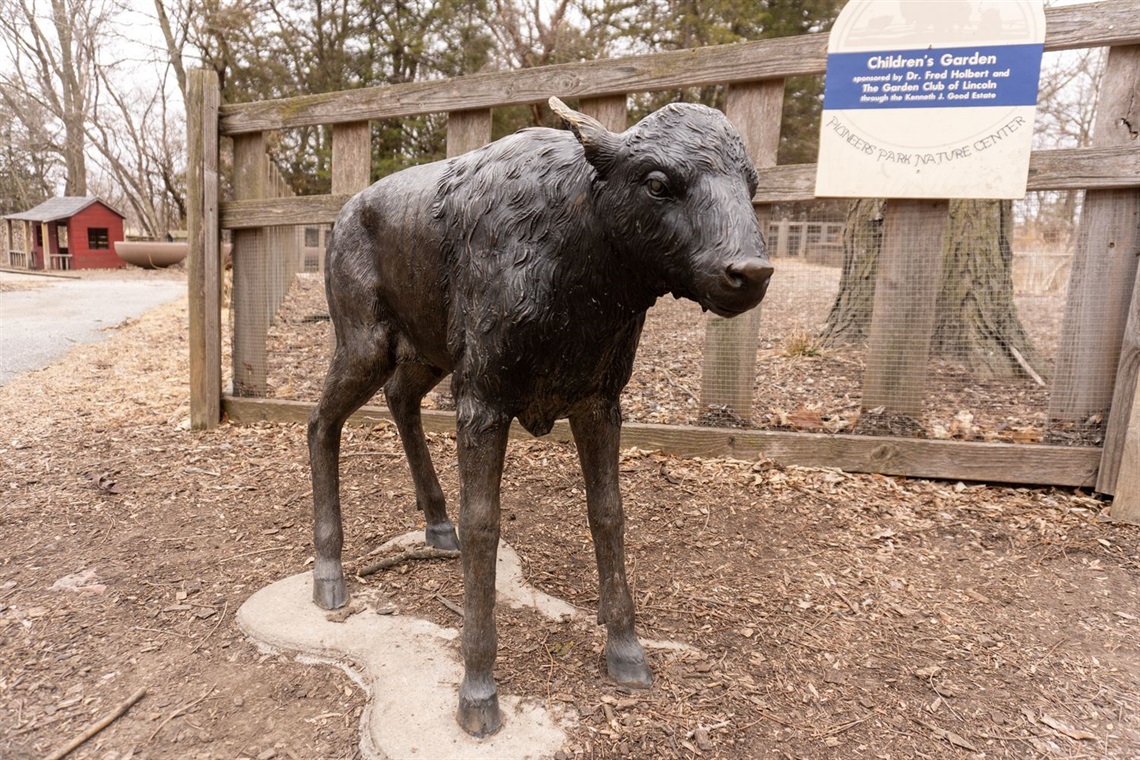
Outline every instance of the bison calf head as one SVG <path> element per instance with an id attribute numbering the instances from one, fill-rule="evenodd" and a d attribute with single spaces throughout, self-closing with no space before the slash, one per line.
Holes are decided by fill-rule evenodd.
<path id="1" fill-rule="evenodd" d="M 696 104 L 672 104 L 657 111 L 621 134 L 613 133 L 591 117 L 572 110 L 553 97 L 550 106 L 573 130 L 595 172 L 595 203 L 605 216 L 604 233 L 614 248 L 626 254 L 659 295 L 667 292 L 693 300 L 722 317 L 732 317 L 751 309 L 763 299 L 772 270 L 751 201 L 759 179 L 738 132 L 720 111 Z"/>

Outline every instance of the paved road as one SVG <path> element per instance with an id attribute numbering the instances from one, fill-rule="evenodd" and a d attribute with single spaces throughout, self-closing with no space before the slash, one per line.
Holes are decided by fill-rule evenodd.
<path id="1" fill-rule="evenodd" d="M 107 336 L 106 329 L 157 306 L 176 299 L 186 291 L 186 283 L 175 280 L 158 281 L 105 279 L 71 280 L 36 278 L 35 284 L 43 286 L 33 290 L 0 291 L 0 386 L 22 374 L 44 366 L 61 357 L 76 344 L 97 342 Z"/>

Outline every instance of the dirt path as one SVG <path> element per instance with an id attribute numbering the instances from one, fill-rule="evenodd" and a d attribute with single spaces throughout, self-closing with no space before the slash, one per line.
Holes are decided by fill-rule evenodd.
<path id="1" fill-rule="evenodd" d="M 628 693 L 605 681 L 600 629 L 588 621 L 555 623 L 523 610 L 499 610 L 501 691 L 541 701 L 569 720 L 561 757 L 841 758 L 880 757 L 1140 757 L 1140 529 L 1101 523 L 1101 502 L 1074 491 L 969 486 L 783 467 L 770 461 L 686 460 L 630 450 L 621 465 L 628 516 L 628 557 L 643 637 L 683 641 L 691 650 L 652 652 L 657 681 L 651 692 Z M 152 311 L 97 344 L 78 346 L 58 364 L 0 387 L 0 758 L 42 758 L 144 687 L 147 695 L 72 756 L 88 758 L 355 758 L 365 695 L 342 671 L 259 651 L 235 627 L 234 612 L 255 590 L 306 569 L 310 560 L 308 473 L 300 428 L 254 424 L 198 433 L 188 431 L 185 300 Z M 580 474 L 571 448 L 531 441 L 511 444 L 504 493 L 504 537 L 517 549 L 529 582 L 589 612 L 597 601 Z M 361 558 L 386 539 L 421 526 L 395 432 L 380 426 L 352 431 L 345 442 L 346 557 Z M 441 601 L 463 599 L 455 562 L 409 562 L 365 580 L 395 610 L 454 627 L 462 623 Z M 454 442 L 443 434 L 430 441 L 448 497 L 456 504 Z"/>

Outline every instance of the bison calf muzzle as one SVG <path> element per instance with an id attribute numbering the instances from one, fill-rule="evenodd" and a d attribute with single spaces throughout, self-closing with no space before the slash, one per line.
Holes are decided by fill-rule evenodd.
<path id="1" fill-rule="evenodd" d="M 624 522 L 618 479 L 621 392 L 629 379 L 647 309 L 663 294 L 689 298 L 722 317 L 740 315 L 762 301 L 772 272 L 751 202 L 759 178 L 737 132 L 719 111 L 694 104 L 671 104 L 619 134 L 552 98 L 551 107 L 572 131 L 530 128 L 454 159 L 406 169 L 376 183 L 347 202 L 337 219 L 328 249 L 325 287 L 337 342 L 319 402 L 310 418 L 308 432 L 314 503 L 314 601 L 327 610 L 345 605 L 338 461 L 342 428 L 347 418 L 383 387 L 411 469 L 418 508 L 425 512 L 427 544 L 449 550 L 461 547 L 466 600 L 462 642 L 465 672 L 459 695 L 458 723 L 478 737 L 497 731 L 502 721 L 493 674 L 496 653 L 495 572 L 500 526 L 500 483 L 510 425 L 515 418 L 535 436 L 547 433 L 557 418 L 568 417 L 580 458 L 599 575 L 599 621 L 607 626 L 606 662 L 610 676 L 628 686 L 649 687 L 653 676 L 634 630 L 634 607 L 626 579 L 623 543 Z M 420 405 L 423 397 L 449 372 L 456 405 L 460 490 L 459 535 L 450 521 L 422 428 Z"/>

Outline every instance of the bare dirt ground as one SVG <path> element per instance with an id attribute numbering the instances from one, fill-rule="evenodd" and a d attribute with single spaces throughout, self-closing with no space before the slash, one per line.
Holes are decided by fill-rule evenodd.
<path id="1" fill-rule="evenodd" d="M 1101 501 L 1072 490 L 989 487 L 788 468 L 771 461 L 687 460 L 635 450 L 622 454 L 628 556 L 642 636 L 685 642 L 693 651 L 651 653 L 657 680 L 650 692 L 628 692 L 606 681 L 598 627 L 549 622 L 525 611 L 499 610 L 500 690 L 557 705 L 573 718 L 561 758 L 1135 758 L 1140 753 L 1140 528 L 1103 523 Z M 309 487 L 302 429 L 291 425 L 222 426 L 210 432 L 188 431 L 186 302 L 163 307 L 115 330 L 104 343 L 79 347 L 59 364 L 0 387 L 0 757 L 41 759 L 145 688 L 137 704 L 73 753 L 84 758 L 354 758 L 364 695 L 342 671 L 259 651 L 235 628 L 234 612 L 254 590 L 310 566 Z M 595 575 L 581 480 L 571 446 L 519 440 L 511 445 L 504 487 L 503 534 L 519 552 L 529 582 L 586 610 L 596 605 Z M 422 525 L 394 430 L 380 426 L 349 431 L 344 447 L 346 558 L 359 558 L 391 536 Z M 463 599 L 457 562 L 410 562 L 362 581 L 389 597 L 398 614 L 419 614 L 453 627 L 462 621 L 438 600 Z M 439 434 L 429 441 L 450 503 L 457 503 L 454 440 Z M 665 366 L 677 384 L 687 375 Z"/>

